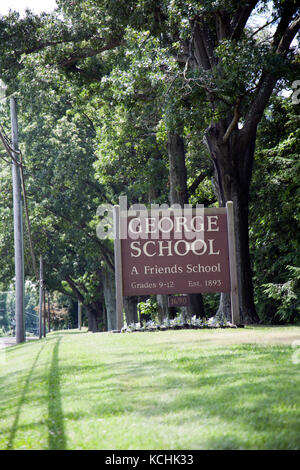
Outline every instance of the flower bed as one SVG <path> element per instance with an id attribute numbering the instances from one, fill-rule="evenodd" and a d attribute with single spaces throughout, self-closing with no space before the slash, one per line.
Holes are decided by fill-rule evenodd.
<path id="1" fill-rule="evenodd" d="M 226 328 L 237 328 L 237 326 L 227 321 L 223 322 L 213 317 L 207 320 L 198 318 L 194 316 L 190 319 L 183 321 L 180 316 L 170 320 L 165 321 L 161 324 L 158 323 L 152 320 L 145 322 L 132 323 L 123 327 L 121 331 L 123 333 L 139 332 L 160 331 L 172 330 L 187 329 L 203 329 Z"/>

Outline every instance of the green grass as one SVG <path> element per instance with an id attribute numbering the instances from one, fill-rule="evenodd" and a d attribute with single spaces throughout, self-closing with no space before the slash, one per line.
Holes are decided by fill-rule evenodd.
<path id="1" fill-rule="evenodd" d="M 0 366 L 0 449 L 157 449 L 300 449 L 300 364 L 291 343 L 300 338 L 300 327 L 258 327 L 239 330 L 195 330 L 124 334 L 61 332 L 50 334 L 46 340 L 30 342 L 1 351 Z"/>

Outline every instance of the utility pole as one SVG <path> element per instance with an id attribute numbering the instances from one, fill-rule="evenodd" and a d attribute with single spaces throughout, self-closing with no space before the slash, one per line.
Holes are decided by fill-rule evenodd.
<path id="1" fill-rule="evenodd" d="M 15 302 L 16 339 L 17 344 L 21 343 L 25 341 L 24 303 L 24 259 L 23 236 L 23 229 L 22 206 L 21 193 L 20 170 L 19 165 L 13 160 L 12 165 L 13 195 L 14 229 L 14 242 L 15 264 L 15 293 L 16 297 Z M 18 152 L 18 128 L 16 102 L 15 98 L 11 96 L 10 101 L 11 121 L 12 143 L 12 147 L 14 151 L 14 159 L 18 162 L 18 157 L 16 152 Z"/>
<path id="2" fill-rule="evenodd" d="M 39 293 L 39 339 L 42 339 L 43 333 L 43 263 L 42 254 L 40 257 L 40 266 Z"/>

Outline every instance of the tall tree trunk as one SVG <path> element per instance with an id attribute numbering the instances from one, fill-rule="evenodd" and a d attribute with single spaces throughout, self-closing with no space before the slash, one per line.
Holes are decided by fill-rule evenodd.
<path id="1" fill-rule="evenodd" d="M 124 307 L 127 325 L 138 322 L 138 317 L 137 308 L 138 298 L 134 296 L 125 296 L 124 299 Z"/>
<path id="2" fill-rule="evenodd" d="M 88 318 L 88 331 L 94 332 L 92 333 L 98 332 L 98 328 L 96 315 L 94 311 L 88 307 L 87 306 Z"/>
<path id="3" fill-rule="evenodd" d="M 93 331 L 93 313 L 87 308 L 88 324 L 88 331 Z"/>
<path id="4" fill-rule="evenodd" d="M 101 302 L 93 302 L 92 304 L 86 305 L 87 310 L 88 314 L 88 330 L 94 332 L 99 332 L 99 322 L 104 319 L 103 318 L 103 310 Z"/>
<path id="5" fill-rule="evenodd" d="M 180 204 L 183 209 L 184 205 L 188 203 L 187 176 L 185 161 L 185 157 L 184 138 L 177 133 L 169 132 L 168 135 L 168 152 L 170 172 L 170 204 Z M 189 305 L 187 308 L 183 308 L 183 315 L 185 318 L 194 315 L 198 317 L 204 317 L 204 307 L 202 294 L 189 294 Z"/>
<path id="6" fill-rule="evenodd" d="M 187 175 L 185 161 L 185 155 L 184 142 L 183 138 L 179 134 L 172 132 L 168 132 L 168 142 L 167 146 L 169 161 L 170 195 L 170 204 L 180 204 L 183 208 L 184 204 L 188 204 Z"/>
<path id="7" fill-rule="evenodd" d="M 107 321 L 107 331 L 117 330 L 116 313 L 116 303 L 115 282 L 114 275 L 110 269 L 106 269 L 103 273 L 103 286 L 105 305 L 106 309 Z"/>
<path id="8" fill-rule="evenodd" d="M 96 332 L 99 331 L 98 322 L 102 319 L 103 321 L 103 310 L 101 301 L 96 301 L 91 303 L 87 305 L 85 302 L 84 294 L 80 292 L 79 287 L 87 293 L 87 291 L 85 287 L 81 285 L 80 286 L 76 285 L 75 281 L 71 279 L 71 277 L 67 275 L 66 280 L 71 288 L 76 298 L 87 308 L 88 316 L 88 331 Z"/>
<path id="9" fill-rule="evenodd" d="M 243 141 L 241 140 L 237 128 L 232 134 L 229 140 L 225 142 L 219 137 L 224 135 L 224 130 L 228 124 L 228 120 L 223 120 L 218 123 L 211 125 L 206 134 L 206 139 L 214 165 L 220 206 L 225 206 L 227 201 L 233 201 L 234 207 L 234 214 L 238 276 L 241 322 L 247 324 L 260 322 L 255 309 L 251 266 L 249 250 L 249 229 L 248 222 L 249 200 L 249 190 L 252 172 L 252 167 L 245 168 L 245 161 L 252 162 L 253 160 L 255 144 L 255 136 Z M 221 295 L 218 315 L 230 318 L 229 308 L 230 302 L 227 294 Z"/>
<path id="10" fill-rule="evenodd" d="M 169 311 L 168 304 L 167 295 L 157 294 L 156 299 L 157 297 L 158 311 L 158 318 L 160 323 L 161 323 L 165 320 L 168 320 L 169 318 Z"/>
<path id="11" fill-rule="evenodd" d="M 231 196 L 235 209 L 235 229 L 236 245 L 237 265 L 240 303 L 241 317 L 243 323 L 248 324 L 259 322 L 254 303 L 254 292 L 252 278 L 252 273 L 249 248 L 248 201 L 247 189 L 244 193 L 243 187 L 238 186 L 232 192 Z"/>

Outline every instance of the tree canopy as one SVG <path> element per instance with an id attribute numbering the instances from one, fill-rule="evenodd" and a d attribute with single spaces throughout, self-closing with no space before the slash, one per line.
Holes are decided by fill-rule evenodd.
<path id="1" fill-rule="evenodd" d="M 292 289 L 297 289 L 295 253 L 299 242 L 299 221 L 294 215 L 297 203 L 294 197 L 297 186 L 295 168 L 297 164 L 297 107 L 279 94 L 299 76 L 299 55 L 296 36 L 300 26 L 299 8 L 295 0 L 251 1 L 242 2 L 235 0 L 209 1 L 153 0 L 108 2 L 101 0 L 58 0 L 58 10 L 52 14 L 35 15 L 28 11 L 23 19 L 15 11 L 0 18 L 0 76 L 7 86 L 7 95 L 14 93 L 18 95 L 21 146 L 24 156 L 24 169 L 35 249 L 44 256 L 47 288 L 75 296 L 87 306 L 91 315 L 105 328 L 111 307 L 107 290 L 113 271 L 113 248 L 110 240 L 99 240 L 96 235 L 97 207 L 104 203 L 116 204 L 120 195 L 127 195 L 129 203 L 198 202 L 207 205 L 224 205 L 232 199 L 236 209 L 235 221 L 242 319 L 246 322 L 295 320 L 297 307 L 293 301 L 283 308 L 271 283 L 281 285 L 291 281 Z M 1 163 L 1 216 L 0 220 L 1 280 L 3 285 L 12 279 L 11 181 L 7 165 Z M 9 134 L 8 108 L 1 106 L 1 124 Z M 213 297 L 203 299 L 210 316 L 218 308 Z M 224 294 L 218 310 L 228 317 L 228 299 Z M 281 208 L 275 215 L 272 207 L 275 195 Z M 28 252 L 26 270 L 27 276 L 33 276 Z M 255 27 L 255 18 L 263 20 Z M 280 314 L 271 312 L 274 305 Z M 262 199 L 257 208 L 257 195 Z"/>

